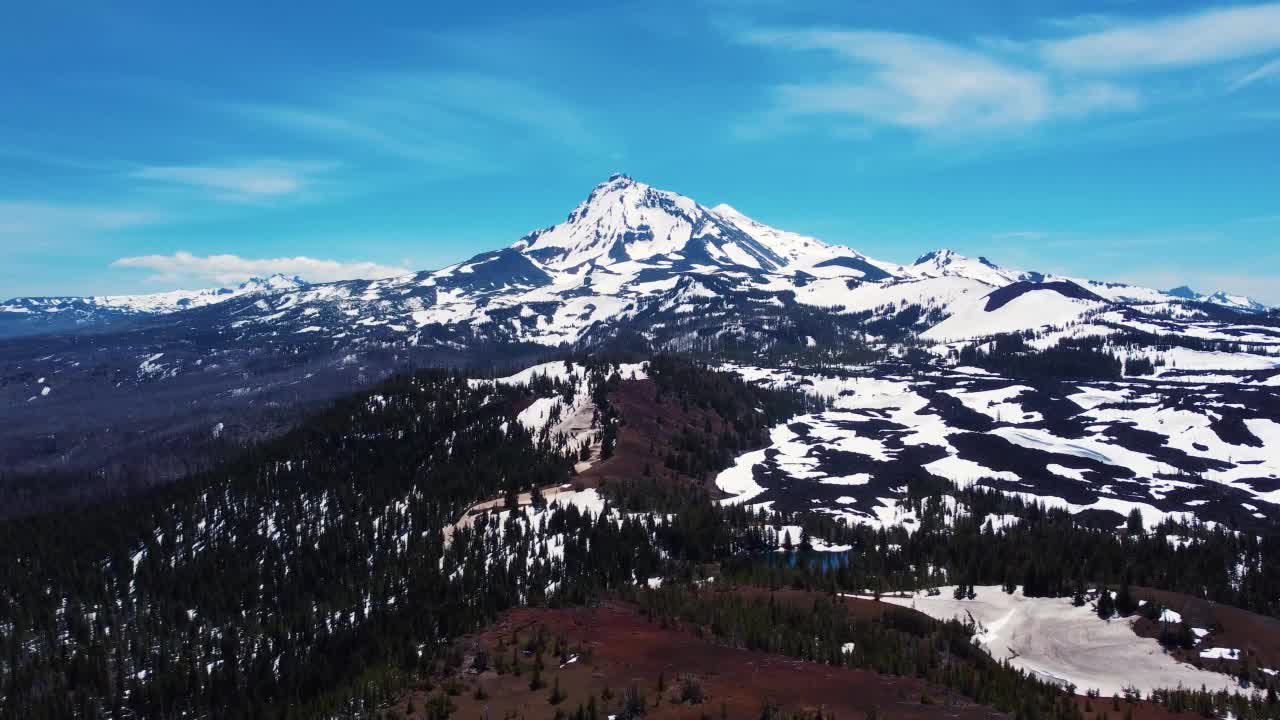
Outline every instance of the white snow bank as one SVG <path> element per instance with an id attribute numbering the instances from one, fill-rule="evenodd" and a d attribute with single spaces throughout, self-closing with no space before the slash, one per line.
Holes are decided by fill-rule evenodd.
<path id="1" fill-rule="evenodd" d="M 1200 651 L 1200 657 L 1206 659 L 1229 660 L 1239 660 L 1240 656 L 1240 652 L 1238 649 L 1214 647 Z"/>

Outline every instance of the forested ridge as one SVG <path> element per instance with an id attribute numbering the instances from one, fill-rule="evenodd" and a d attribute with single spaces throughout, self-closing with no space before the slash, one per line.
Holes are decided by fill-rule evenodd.
<path id="1" fill-rule="evenodd" d="M 728 564 L 742 581 L 775 586 L 795 585 L 817 589 L 910 591 L 951 584 L 1022 586 L 1028 596 L 1073 596 L 1085 585 L 1125 583 L 1171 590 L 1280 618 L 1280 537 L 1237 532 L 1217 526 L 1168 520 L 1148 531 L 1139 517 L 1132 516 L 1122 531 L 1088 526 L 1065 511 L 979 487 L 959 489 L 945 481 L 933 479 L 923 482 L 912 481 L 899 511 L 915 516 L 912 524 L 881 528 L 845 523 L 820 514 L 776 515 L 769 521 L 779 527 L 788 522 L 801 526 L 807 535 L 854 548 L 841 563 L 783 566 L 734 561 Z M 803 538 L 792 537 L 793 546 L 799 551 Z"/>
<path id="2" fill-rule="evenodd" d="M 535 396 L 572 393 L 569 382 L 537 377 L 527 386 L 475 381 L 444 371 L 401 376 L 336 403 L 281 438 L 250 448 L 234 461 L 166 487 L 82 511 L 24 517 L 0 525 L 0 718 L 366 717 L 409 687 L 420 687 L 449 660 L 451 643 L 517 604 L 588 603 L 608 592 L 629 595 L 655 575 L 673 584 L 701 579 L 714 567 L 724 582 L 842 592 L 922 588 L 947 583 L 1026 585 L 1030 594 L 1071 595 L 1086 583 L 1143 584 L 1227 602 L 1268 614 L 1280 614 L 1276 540 L 1203 527 L 1166 524 L 1154 532 L 1110 532 L 1079 526 L 1069 515 L 987 492 L 938 483 L 913 486 L 905 506 L 919 519 L 912 531 L 849 526 L 822 515 L 770 516 L 715 502 L 705 487 L 637 483 L 601 490 L 606 504 L 595 513 L 567 504 L 478 518 L 446 540 L 442 530 L 478 501 L 570 482 L 578 449 L 522 426 L 514 417 Z M 668 401 L 714 409 L 740 446 L 813 400 L 756 388 L 684 360 L 658 358 L 648 368 Z M 956 653 L 951 629 L 907 634 L 920 655 L 891 662 L 889 672 L 940 672 L 936 653 Z M 610 412 L 608 394 L 622 379 L 613 365 L 597 360 L 586 365 L 602 436 L 628 422 Z M 841 563 L 809 564 L 802 554 L 811 537 L 854 546 Z M 689 463 L 712 470 L 733 455 L 717 445 Z M 682 600 L 654 615 L 708 617 Z M 803 560 L 780 564 L 776 550 L 790 541 Z M 983 687 L 1018 687 L 1011 675 L 990 676 Z M 986 522 L 991 514 L 1021 518 L 1001 530 Z M 1054 706 L 1049 699 L 1034 708 L 1009 706 L 1029 718 Z M 794 539 L 778 532 L 785 522 L 804 528 Z M 968 693 L 972 678 L 941 678 Z M 787 642 L 769 649 L 808 658 Z M 824 616 L 794 621 L 800 632 Z M 1236 717 L 1275 717 L 1243 709 Z"/>
<path id="3" fill-rule="evenodd" d="M 3 704 L 6 717 L 169 716 L 213 711 L 218 716 L 290 715 L 290 707 L 306 707 L 378 664 L 411 665 L 459 628 L 473 627 L 509 604 L 519 588 L 460 573 L 451 583 L 439 529 L 463 508 L 481 498 L 565 479 L 569 461 L 556 449 L 535 443 L 520 425 L 511 421 L 511 406 L 524 390 L 469 387 L 464 379 L 439 372 L 392 379 L 372 392 L 341 401 L 288 435 L 252 450 L 228 465 L 155 492 L 74 513 L 26 518 L 0 524 L 0 542 L 8 549 L 0 561 L 0 618 L 4 647 Z M 536 570 L 519 581 L 537 583 Z"/>
<path id="4" fill-rule="evenodd" d="M 283 437 L 249 449 L 233 461 L 166 487 L 75 512 L 36 515 L 0 522 L 0 540 L 8 550 L 0 560 L 0 716 L 16 718 L 169 717 L 301 717 L 366 712 L 427 668 L 457 635 L 476 629 L 513 604 L 583 599 L 658 573 L 671 558 L 699 562 L 742 551 L 722 518 L 708 502 L 657 528 L 651 516 L 591 517 L 573 507 L 540 514 L 536 523 L 518 513 L 501 528 L 483 521 L 455 533 L 447 546 L 442 531 L 475 502 L 570 481 L 574 449 L 545 434 L 536 437 L 514 418 L 534 394 L 571 393 L 568 384 L 539 377 L 527 386 L 474 381 L 441 370 L 399 377 L 336 403 Z M 594 362 L 584 369 L 600 405 L 601 435 L 617 424 L 603 398 L 620 379 L 610 363 Z M 686 382 L 710 378 L 699 369 Z M 548 552 L 551 537 L 560 551 Z"/>

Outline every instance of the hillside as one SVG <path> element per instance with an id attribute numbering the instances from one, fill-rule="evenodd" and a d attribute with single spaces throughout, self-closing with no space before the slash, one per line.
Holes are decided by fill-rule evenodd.
<path id="1" fill-rule="evenodd" d="M 947 583 L 950 577 L 977 584 L 1024 576 L 1026 593 L 1069 594 L 1085 578 L 1187 591 L 1277 615 L 1274 543 L 1168 519 L 1154 528 L 1099 532 L 1066 514 L 971 489 L 914 487 L 904 507 L 915 520 L 874 525 L 812 512 L 774 514 L 712 499 L 705 480 L 751 452 L 756 432 L 786 415 L 816 409 L 791 389 L 768 390 L 684 361 L 658 357 L 646 365 L 554 363 L 515 376 L 467 378 L 438 371 L 400 377 L 332 404 L 280 438 L 250 448 L 235 459 L 174 484 L 77 512 L 39 514 L 0 523 L 0 538 L 10 550 L 0 566 L 4 717 L 49 718 L 211 713 L 224 717 L 362 714 L 399 703 L 415 688 L 429 687 L 456 665 L 458 642 L 514 607 L 573 606 L 613 596 L 634 597 L 659 614 L 736 612 L 733 605 L 706 605 L 680 588 L 710 574 L 730 583 L 854 593 L 869 586 L 911 589 Z M 644 436 L 654 417 L 624 391 L 628 381 L 660 390 L 666 403 L 689 404 L 684 429 L 738 427 L 743 447 L 674 462 L 663 486 L 608 467 L 617 461 L 629 469 L 627 427 Z M 999 693 L 978 693 L 961 676 L 927 673 L 934 685 L 1009 710 L 1000 697 L 1037 697 L 1067 713 L 1059 687 L 1016 676 L 973 657 Z M 854 624 L 854 646 L 876 648 L 877 655 L 855 654 L 837 663 L 890 675 L 910 675 L 907 645 Z M 721 642 L 822 661 L 793 642 L 730 634 Z M 572 426 L 578 406 L 591 409 L 582 436 L 553 428 Z M 958 626 L 942 632 L 967 649 L 970 631 Z M 683 431 L 653 442 L 678 452 Z M 1256 665 L 1249 678 L 1266 687 L 1274 681 Z M 837 554 L 838 563 L 812 562 L 818 549 Z M 804 554 L 801 562 L 778 564 L 790 547 Z M 893 687 L 895 682 L 866 675 L 872 687 Z M 671 592 L 634 595 L 658 583 Z M 1000 695 L 1015 686 L 1034 695 Z M 935 669 L 937 656 L 915 658 Z M 815 620 L 800 612 L 797 628 Z M 719 637 L 725 624 L 707 621 Z"/>

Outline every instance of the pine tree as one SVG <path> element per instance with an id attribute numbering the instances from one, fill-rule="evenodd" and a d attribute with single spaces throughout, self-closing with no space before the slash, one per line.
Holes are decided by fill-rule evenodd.
<path id="1" fill-rule="evenodd" d="M 542 678 L 541 669 L 536 663 L 530 677 L 529 686 L 530 690 L 535 692 L 545 687 L 545 683 Z"/>
<path id="2" fill-rule="evenodd" d="M 1115 599 L 1115 609 L 1120 615 L 1125 616 L 1131 615 L 1138 607 L 1136 600 L 1132 596 L 1127 578 L 1121 585 L 1119 590 Z"/>
<path id="3" fill-rule="evenodd" d="M 1115 610 L 1110 591 L 1104 585 L 1100 590 L 1096 606 L 1097 614 L 1103 620 L 1109 619 L 1114 615 Z"/>
<path id="4" fill-rule="evenodd" d="M 1131 535 L 1140 535 L 1144 533 L 1145 527 L 1144 520 L 1140 509 L 1135 507 L 1130 512 L 1127 517 L 1126 526 L 1127 532 Z"/>

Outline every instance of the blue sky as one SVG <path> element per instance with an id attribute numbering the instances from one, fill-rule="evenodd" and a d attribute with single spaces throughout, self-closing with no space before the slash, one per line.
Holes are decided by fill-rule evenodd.
<path id="1" fill-rule="evenodd" d="M 1007 3 L 735 1 L 599 3 L 384 4 L 325 8 L 313 3 L 117 4 L 53 1 L 9 7 L 0 39 L 0 295 L 133 292 L 216 285 L 280 269 L 316 281 L 431 268 L 513 242 L 528 230 L 558 222 L 599 182 L 615 170 L 711 204 L 726 202 L 766 223 L 848 245 L 879 258 L 907 263 L 931 248 L 948 247 L 1010 266 L 1166 286 L 1187 282 L 1204 291 L 1224 288 L 1280 302 L 1280 5 L 1105 0 Z"/>

